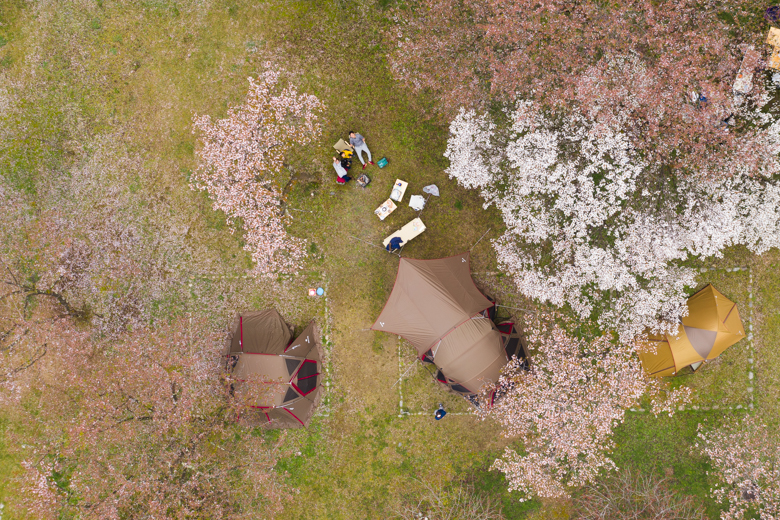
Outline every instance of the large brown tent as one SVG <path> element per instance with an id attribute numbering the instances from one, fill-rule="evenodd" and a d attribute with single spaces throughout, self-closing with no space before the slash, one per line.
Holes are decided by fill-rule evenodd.
<path id="1" fill-rule="evenodd" d="M 228 367 L 236 381 L 233 390 L 236 395 L 241 395 L 245 389 L 240 382 L 248 380 L 275 383 L 273 390 L 265 394 L 262 401 L 252 406 L 252 412 L 242 416 L 242 421 L 248 424 L 263 426 L 269 428 L 296 428 L 308 426 L 321 397 L 322 348 L 315 323 L 311 322 L 297 338 L 291 342 L 292 333 L 289 327 L 274 309 L 245 313 L 236 317 L 229 334 L 224 351 Z"/>
<path id="2" fill-rule="evenodd" d="M 645 369 L 649 374 L 657 377 L 674 375 L 682 368 L 714 359 L 729 347 L 736 343 L 744 337 L 744 329 L 736 304 L 727 298 L 711 285 L 707 286 L 689 298 L 687 303 L 689 312 L 682 320 L 675 334 L 657 335 L 650 335 L 648 350 L 639 352 L 640 358 Z"/>
<path id="3" fill-rule="evenodd" d="M 474 284 L 470 274 L 469 252 L 451 257 L 432 260 L 401 259 L 393 290 L 381 314 L 371 329 L 401 335 L 414 346 L 422 359 L 433 361 L 449 380 L 458 382 L 464 393 L 477 393 L 484 384 L 497 384 L 502 367 L 508 362 L 501 333 L 483 311 L 493 306 Z"/>

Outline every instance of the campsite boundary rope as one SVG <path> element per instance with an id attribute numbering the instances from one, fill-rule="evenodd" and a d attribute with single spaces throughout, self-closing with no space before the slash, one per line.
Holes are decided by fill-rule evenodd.
<path id="1" fill-rule="evenodd" d="M 327 363 L 323 363 L 323 367 L 325 372 L 325 377 L 322 383 L 325 388 L 318 407 L 314 414 L 315 417 L 330 417 L 331 407 L 331 382 L 332 376 L 331 371 L 332 349 L 332 344 L 330 338 L 332 315 L 330 312 L 329 299 L 329 282 L 326 277 L 324 284 L 325 294 L 324 299 L 324 311 L 325 317 L 323 326 L 321 330 L 323 349 L 327 357 Z"/>

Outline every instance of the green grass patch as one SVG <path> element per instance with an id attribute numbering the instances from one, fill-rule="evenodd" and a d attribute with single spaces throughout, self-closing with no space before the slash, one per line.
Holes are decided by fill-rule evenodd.
<path id="1" fill-rule="evenodd" d="M 28 518 L 25 512 L 19 508 L 19 498 L 22 493 L 19 486 L 19 479 L 23 470 L 16 455 L 11 453 L 9 449 L 7 431 L 11 427 L 11 423 L 6 417 L 0 417 L 0 503 L 5 506 L 0 512 L 0 516 L 4 520 L 20 520 Z"/>
<path id="2" fill-rule="evenodd" d="M 670 475 L 673 479 L 673 488 L 681 493 L 693 496 L 705 507 L 710 518 L 719 518 L 719 505 L 710 498 L 709 491 L 713 484 L 706 473 L 711 469 L 707 459 L 692 449 L 696 439 L 698 425 L 706 420 L 708 427 L 715 427 L 724 417 L 723 412 L 681 412 L 670 418 L 666 414 L 655 417 L 651 414 L 629 414 L 625 422 L 616 429 L 615 440 L 617 447 L 613 455 L 613 460 L 619 467 L 630 468 L 646 475 Z"/>

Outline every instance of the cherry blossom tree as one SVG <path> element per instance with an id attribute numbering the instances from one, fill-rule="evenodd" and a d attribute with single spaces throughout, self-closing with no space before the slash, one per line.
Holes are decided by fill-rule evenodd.
<path id="1" fill-rule="evenodd" d="M 41 518 L 59 518 L 63 515 L 76 515 L 82 518 L 109 519 L 139 516 L 165 518 L 261 518 L 280 510 L 287 493 L 272 471 L 284 437 L 271 444 L 239 426 L 235 420 L 248 404 L 229 398 L 229 382 L 224 375 L 219 357 L 219 341 L 224 337 L 198 322 L 181 319 L 154 329 L 134 332 L 106 342 L 79 328 L 68 318 L 49 321 L 57 327 L 35 327 L 21 341 L 45 341 L 46 353 L 37 363 L 15 371 L 0 388 L 2 408 L 25 424 L 12 444 L 17 447 L 25 469 L 25 501 L 31 513 Z M 268 392 L 268 385 L 257 384 L 253 394 Z"/>
<path id="2" fill-rule="evenodd" d="M 67 174 L 43 175 L 35 179 L 34 194 L 20 192 L 0 178 L 0 413 L 12 419 L 8 445 L 24 463 L 26 492 L 18 495 L 36 518 L 126 518 L 143 516 L 161 518 L 263 518 L 279 510 L 288 492 L 272 471 L 285 436 L 272 443 L 235 422 L 247 404 L 229 396 L 230 381 L 222 375 L 219 354 L 224 332 L 185 312 L 191 301 L 187 283 L 194 272 L 214 265 L 207 249 L 184 239 L 191 215 L 171 214 L 165 194 L 130 189 L 132 179 L 147 178 L 142 159 L 125 154 L 112 136 L 99 136 L 88 143 L 91 151 L 67 164 Z M 268 385 L 256 386 L 247 396 L 268 391 Z M 211 301 L 204 296 L 198 303 L 208 308 Z"/>
<path id="3" fill-rule="evenodd" d="M 766 143 L 750 121 L 742 118 L 737 104 L 763 103 L 764 84 L 757 78 L 735 103 L 732 85 L 748 49 L 760 38 L 722 22 L 717 16 L 722 10 L 749 17 L 755 16 L 750 2 L 679 0 L 630 0 L 618 2 L 551 0 L 425 0 L 394 11 L 387 35 L 394 48 L 391 61 L 396 77 L 414 90 L 431 92 L 446 115 L 454 116 L 460 108 L 487 109 L 494 103 L 512 103 L 524 98 L 554 112 L 579 112 L 599 123 L 622 127 L 627 140 L 653 165 L 660 176 L 667 167 L 693 174 L 704 167 L 708 174 L 723 177 L 743 169 L 760 168 L 767 156 Z M 743 71 L 751 76 L 762 66 L 757 54 L 749 53 Z"/>
<path id="4" fill-rule="evenodd" d="M 214 121 L 207 115 L 194 118 L 194 128 L 200 133 L 202 146 L 197 153 L 202 163 L 191 179 L 193 188 L 207 191 L 213 202 L 214 209 L 224 211 L 234 228 L 241 222 L 246 242 L 245 249 L 251 253 L 257 274 L 268 275 L 279 272 L 295 272 L 306 254 L 303 240 L 289 235 L 284 227 L 282 171 L 285 157 L 293 146 L 306 144 L 320 135 L 320 127 L 317 115 L 324 106 L 314 95 L 299 94 L 293 86 L 280 88 L 280 72 L 267 68 L 258 79 L 249 78 L 250 89 L 244 104 L 229 109 L 226 118 Z"/>
<path id="5" fill-rule="evenodd" d="M 16 281 L 2 268 L 3 281 L 30 295 L 30 302 L 56 298 L 72 318 L 88 322 L 98 333 L 112 336 L 148 325 L 157 319 L 179 311 L 173 308 L 189 298 L 186 282 L 200 272 L 209 271 L 218 255 L 185 235 L 196 215 L 172 212 L 169 205 L 170 193 L 161 193 L 144 183 L 132 189 L 132 183 L 151 174 L 143 165 L 145 158 L 130 155 L 115 135 L 97 137 L 87 143 L 90 153 L 69 164 L 66 174 L 47 172 L 36 179 L 34 195 L 18 191 L 0 181 L 0 257 L 15 274 Z"/>
<path id="6" fill-rule="evenodd" d="M 547 113 L 531 101 L 523 101 L 498 118 L 462 109 L 450 126 L 450 137 L 445 155 L 450 161 L 447 173 L 465 187 L 479 189 L 487 205 L 496 204 L 507 227 L 503 236 L 493 242 L 500 265 L 512 275 L 518 288 L 524 295 L 559 306 L 567 305 L 582 318 L 594 317 L 605 330 L 617 330 L 625 341 L 649 329 L 672 328 L 686 310 L 684 287 L 695 285 L 695 270 L 682 264 L 690 258 L 720 257 L 724 248 L 741 243 L 758 254 L 780 245 L 780 185 L 771 177 L 779 173 L 780 125 L 769 120 L 761 132 L 774 151 L 760 170 L 750 169 L 726 178 L 707 176 L 682 178 L 670 175 L 664 178 L 654 175 L 645 155 L 635 148 L 623 127 L 602 123 L 580 112 L 557 117 Z"/>
<path id="7" fill-rule="evenodd" d="M 247 518 L 262 511 L 278 511 L 286 494 L 272 470 L 281 444 L 271 445 L 238 425 L 235 419 L 248 405 L 227 395 L 230 382 L 222 373 L 219 355 L 223 333 L 197 319 L 179 318 L 152 326 L 147 321 L 123 320 L 122 293 L 116 294 L 117 305 L 105 304 L 96 286 L 104 260 L 114 259 L 115 269 L 137 266 L 132 255 L 116 256 L 117 247 L 97 252 L 89 244 L 106 243 L 106 227 L 91 227 L 87 240 L 76 236 L 68 218 L 57 212 L 35 208 L 16 192 L 0 184 L 0 411 L 20 426 L 10 429 L 10 446 L 24 462 L 26 492 L 19 497 L 36 517 L 118 518 L 143 515 L 159 517 Z M 269 385 L 254 385 L 248 395 L 269 391 Z M 93 309 L 102 313 L 114 308 L 117 316 L 95 316 Z M 116 274 L 132 280 L 133 271 Z M 147 273 L 147 280 L 154 284 L 154 273 Z M 174 294 L 179 284 L 173 283 L 169 293 Z M 137 294 L 147 294 L 141 286 Z"/>
<path id="8" fill-rule="evenodd" d="M 639 344 L 618 342 L 607 336 L 588 339 L 575 337 L 564 329 L 568 322 L 555 315 L 540 315 L 528 331 L 529 345 L 536 349 L 530 369 L 526 369 L 515 359 L 505 368 L 499 383 L 501 397 L 491 406 L 484 404 L 478 413 L 495 420 L 501 425 L 504 436 L 521 440 L 524 446 L 523 454 L 508 446 L 502 457 L 494 462 L 493 468 L 504 472 L 510 489 L 518 491 L 525 497 L 555 498 L 568 496 L 571 489 L 593 482 L 600 472 L 617 469 L 608 454 L 614 447 L 612 436 L 613 429 L 624 420 L 627 409 L 638 404 L 645 394 L 651 398 L 655 414 L 664 411 L 672 413 L 672 407 L 689 399 L 691 393 L 685 389 L 668 391 L 658 379 L 647 377 L 636 355 Z"/>
<path id="9" fill-rule="evenodd" d="M 714 469 L 712 473 L 721 483 L 713 492 L 714 499 L 728 503 L 728 509 L 721 512 L 721 520 L 740 520 L 746 518 L 759 518 L 763 520 L 770 520 L 780 517 L 780 447 L 776 433 L 754 416 L 748 416 L 740 421 L 735 421 L 716 429 L 708 429 L 703 424 L 699 426 L 699 439 L 695 446 L 710 459 Z"/>

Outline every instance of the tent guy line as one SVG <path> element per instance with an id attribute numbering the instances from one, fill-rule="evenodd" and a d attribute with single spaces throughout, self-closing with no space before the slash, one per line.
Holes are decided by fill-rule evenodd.
<path id="1" fill-rule="evenodd" d="M 469 250 L 470 251 L 472 251 L 476 246 L 484 237 L 489 231 L 490 233 L 491 228 L 489 228 L 486 231 L 477 241 Z"/>

